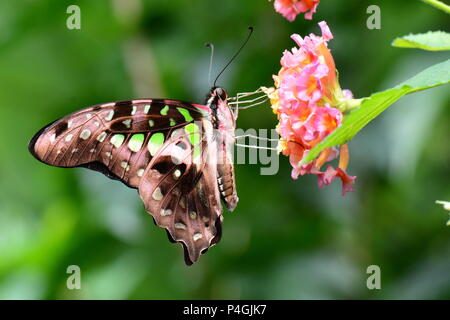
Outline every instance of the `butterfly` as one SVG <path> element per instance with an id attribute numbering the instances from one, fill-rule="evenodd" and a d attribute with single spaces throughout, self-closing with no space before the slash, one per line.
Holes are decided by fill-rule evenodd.
<path id="1" fill-rule="evenodd" d="M 227 102 L 228 96 L 226 90 L 220 87 L 213 87 L 208 95 L 204 106 L 178 100 L 158 99 L 128 100 L 95 105 L 70 114 L 46 126 L 33 136 L 29 144 L 29 150 L 34 157 L 46 164 L 58 167 L 85 167 L 102 173 L 110 178 L 119 180 L 129 187 L 137 189 L 146 211 L 152 215 L 156 225 L 166 229 L 171 241 L 181 243 L 184 249 L 186 265 L 191 265 L 204 253 L 221 239 L 222 208 L 221 200 L 230 212 L 236 207 L 238 201 L 231 150 L 233 146 L 237 114 Z"/>

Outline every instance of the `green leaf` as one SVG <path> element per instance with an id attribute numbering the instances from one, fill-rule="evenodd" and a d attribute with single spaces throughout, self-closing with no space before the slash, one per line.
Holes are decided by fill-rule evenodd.
<path id="1" fill-rule="evenodd" d="M 409 86 L 410 88 L 408 94 L 411 93 L 427 89 L 449 83 L 450 81 L 450 59 L 432 66 L 424 70 L 418 74 L 400 84 L 395 87 Z"/>
<path id="2" fill-rule="evenodd" d="M 447 13 L 450 14 L 450 6 L 446 4 L 441 1 L 437 0 L 422 0 L 422 2 L 424 2 L 430 5 Z"/>
<path id="3" fill-rule="evenodd" d="M 367 98 L 363 99 L 361 105 L 349 114 L 345 116 L 341 126 L 339 127 L 321 142 L 315 146 L 301 162 L 300 166 L 315 159 L 323 149 L 338 145 L 344 144 L 354 137 L 361 129 L 374 119 L 395 102 L 402 97 L 407 94 L 445 84 L 450 82 L 450 59 L 446 61 L 430 67 L 404 82 L 393 88 L 374 94 Z"/>
<path id="4" fill-rule="evenodd" d="M 397 38 L 392 42 L 392 46 L 402 48 L 417 48 L 430 51 L 439 51 L 450 50 L 450 34 L 442 31 L 436 31 L 432 32 L 420 34 L 412 34 Z"/>

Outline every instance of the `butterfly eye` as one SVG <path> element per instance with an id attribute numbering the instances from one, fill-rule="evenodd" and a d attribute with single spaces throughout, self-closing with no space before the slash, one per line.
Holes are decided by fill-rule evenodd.
<path id="1" fill-rule="evenodd" d="M 225 101 L 227 98 L 227 94 L 225 90 L 219 87 L 215 89 L 215 92 L 218 97 L 223 101 Z"/>

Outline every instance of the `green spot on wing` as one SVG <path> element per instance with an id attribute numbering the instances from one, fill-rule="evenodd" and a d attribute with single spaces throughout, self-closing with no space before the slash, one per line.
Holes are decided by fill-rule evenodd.
<path id="1" fill-rule="evenodd" d="M 141 148 L 145 138 L 144 134 L 140 133 L 141 134 L 134 134 L 130 139 L 128 143 L 128 146 L 130 150 L 134 152 L 138 152 Z"/>
<path id="2" fill-rule="evenodd" d="M 199 126 L 195 123 L 191 123 L 185 126 L 185 131 L 190 142 L 193 146 L 194 147 L 193 154 L 193 158 L 194 160 L 200 156 L 201 154 L 201 146 L 200 141 L 201 139 L 200 134 L 200 130 Z"/>
<path id="3" fill-rule="evenodd" d="M 160 114 L 166 116 L 168 113 L 169 107 L 170 106 L 166 105 L 165 106 L 162 110 L 161 108 Z"/>
<path id="4" fill-rule="evenodd" d="M 200 130 L 197 124 L 193 123 L 191 123 L 185 126 L 185 131 L 191 144 L 194 146 L 196 146 L 200 141 Z"/>
<path id="5" fill-rule="evenodd" d="M 148 149 L 151 155 L 154 156 L 164 143 L 164 134 L 159 132 L 154 134 L 150 137 L 148 145 Z"/>
<path id="6" fill-rule="evenodd" d="M 193 118 L 188 110 L 184 108 L 178 107 L 177 106 L 177 110 L 181 113 L 187 123 L 188 122 L 193 121 Z"/>
<path id="7" fill-rule="evenodd" d="M 170 126 L 175 126 L 176 125 L 176 121 L 172 118 L 170 118 Z"/>
<path id="8" fill-rule="evenodd" d="M 198 145 L 194 147 L 193 156 L 194 161 L 196 158 L 200 157 L 201 153 L 201 149 L 202 149 L 201 145 Z"/>
<path id="9" fill-rule="evenodd" d="M 110 142 L 117 148 L 119 148 L 122 144 L 124 140 L 124 135 L 120 134 L 116 134 L 112 136 Z"/>

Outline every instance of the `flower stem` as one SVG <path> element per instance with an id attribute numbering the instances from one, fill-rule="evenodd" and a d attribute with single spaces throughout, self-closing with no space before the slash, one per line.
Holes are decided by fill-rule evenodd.
<path id="1" fill-rule="evenodd" d="M 436 0 L 422 0 L 422 2 L 424 2 L 430 5 L 447 13 L 448 14 L 450 14 L 450 6 L 440 1 Z"/>

